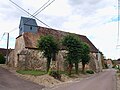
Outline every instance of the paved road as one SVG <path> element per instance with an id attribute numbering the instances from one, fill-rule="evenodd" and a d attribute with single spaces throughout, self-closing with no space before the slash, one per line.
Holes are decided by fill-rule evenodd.
<path id="1" fill-rule="evenodd" d="M 69 84 L 65 84 L 60 86 L 49 89 L 50 90 L 116 90 L 116 82 L 115 71 L 113 70 L 108 70 L 106 71 L 105 71 L 101 73 L 95 75 L 86 79 L 80 80 L 82 81 L 77 81 Z"/>
<path id="2" fill-rule="evenodd" d="M 43 90 L 41 89 L 45 86 L 41 86 L 32 82 L 25 80 L 24 80 L 20 78 L 19 78 L 11 73 L 12 72 L 7 71 L 7 70 L 0 67 L 0 90 Z"/>

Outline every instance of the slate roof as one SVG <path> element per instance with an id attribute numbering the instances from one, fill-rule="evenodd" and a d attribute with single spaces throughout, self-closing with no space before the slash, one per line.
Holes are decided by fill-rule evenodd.
<path id="1" fill-rule="evenodd" d="M 21 17 L 19 28 L 21 25 L 22 24 L 34 26 L 38 25 L 37 24 L 35 20 L 36 19 L 24 17 Z M 21 22 L 22 22 L 22 23 L 21 24 Z"/>
<path id="2" fill-rule="evenodd" d="M 70 33 L 62 31 L 49 28 L 43 27 L 38 27 L 38 31 L 39 32 L 35 33 L 26 32 L 22 34 L 25 42 L 25 48 L 28 48 L 37 49 L 36 44 L 37 46 L 37 40 L 38 40 L 40 36 L 45 35 L 52 35 L 58 40 L 59 40 L 64 36 L 68 34 L 70 34 Z M 93 52 L 98 52 L 98 50 L 86 36 L 82 35 L 75 34 L 79 36 L 82 41 L 87 43 L 90 47 L 90 51 Z"/>

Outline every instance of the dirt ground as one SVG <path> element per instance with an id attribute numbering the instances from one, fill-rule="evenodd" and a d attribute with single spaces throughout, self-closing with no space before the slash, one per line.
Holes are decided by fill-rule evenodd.
<path id="1" fill-rule="evenodd" d="M 8 67 L 5 65 L 0 65 L 2 67 L 8 70 L 13 73 L 19 77 L 24 79 L 29 80 L 36 83 L 40 85 L 44 85 L 46 87 L 51 87 L 62 84 L 72 82 L 79 79 L 80 80 L 82 80 L 84 78 L 92 76 L 93 75 L 87 74 L 89 75 L 78 74 L 80 75 L 74 75 L 74 77 L 69 77 L 65 75 L 62 75 L 61 77 L 61 81 L 57 80 L 50 76 L 46 74 L 46 75 L 37 76 L 29 75 L 24 75 L 17 73 L 16 74 L 16 70 L 12 68 Z"/>
<path id="2" fill-rule="evenodd" d="M 82 80 L 75 81 L 67 84 L 63 84 L 52 88 L 46 89 L 43 90 L 117 90 L 116 87 L 116 71 L 113 69 L 107 69 L 109 70 L 104 70 L 104 71 L 93 75 L 93 76 L 86 78 Z M 119 88 L 118 90 L 120 90 Z"/>
<path id="3" fill-rule="evenodd" d="M 50 88 L 48 87 L 52 87 L 66 83 L 72 82 L 76 80 L 81 80 L 88 77 L 93 76 L 91 75 L 86 75 L 80 74 L 79 76 L 77 75 L 73 78 L 71 78 L 65 75 L 62 75 L 62 81 L 57 80 L 52 77 L 48 75 L 35 76 L 31 75 L 23 75 L 16 73 L 16 70 L 12 68 L 8 67 L 5 65 L 0 65 L 2 67 L 9 70 L 11 72 L 18 76 L 18 77 L 29 80 L 36 83 L 40 85 L 45 85 L 43 86 Z M 117 90 L 120 90 L 120 74 L 118 78 L 117 76 Z"/>
<path id="4" fill-rule="evenodd" d="M 12 73 L 8 71 L 8 70 L 1 67 L 0 68 L 0 90 L 43 90 L 41 89 L 45 88 L 45 86 L 36 84 L 37 83 L 32 82 L 28 80 L 23 79 L 18 77 Z"/>

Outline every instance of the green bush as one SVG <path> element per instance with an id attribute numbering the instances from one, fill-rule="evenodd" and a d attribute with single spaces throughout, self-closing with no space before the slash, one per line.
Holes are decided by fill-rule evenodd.
<path id="1" fill-rule="evenodd" d="M 15 72 L 25 75 L 31 75 L 38 76 L 46 74 L 46 71 L 36 70 L 18 70 Z"/>
<path id="2" fill-rule="evenodd" d="M 59 72 L 55 71 L 52 71 L 48 74 L 51 76 L 55 78 L 56 79 L 61 80 L 61 74 L 60 76 Z"/>
<path id="3" fill-rule="evenodd" d="M 120 70 L 117 70 L 117 73 L 120 73 Z"/>
<path id="4" fill-rule="evenodd" d="M 86 73 L 90 74 L 94 74 L 94 71 L 92 70 L 87 70 Z"/>
<path id="5" fill-rule="evenodd" d="M 3 55 L 3 54 L 0 53 L 0 64 L 5 64 L 5 60 L 6 61 Z"/>
<path id="6" fill-rule="evenodd" d="M 115 64 L 112 68 L 116 68 Z"/>

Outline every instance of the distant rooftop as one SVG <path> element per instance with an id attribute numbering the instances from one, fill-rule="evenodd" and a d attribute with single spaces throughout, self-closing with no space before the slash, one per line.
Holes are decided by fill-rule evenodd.
<path id="1" fill-rule="evenodd" d="M 7 52 L 7 49 L 3 48 L 0 48 L 0 53 L 4 55 L 5 57 Z M 9 49 L 9 52 L 12 50 L 14 49 Z"/>

